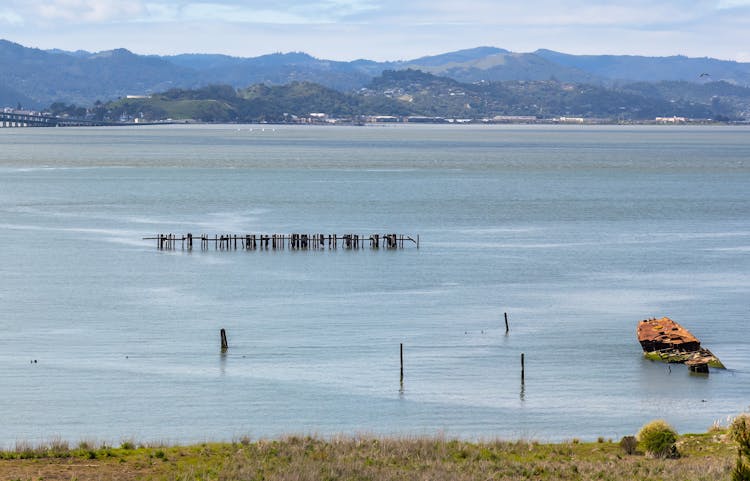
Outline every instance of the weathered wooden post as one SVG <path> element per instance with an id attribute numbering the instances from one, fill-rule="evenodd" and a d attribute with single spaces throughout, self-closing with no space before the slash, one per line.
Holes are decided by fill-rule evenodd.
<path id="1" fill-rule="evenodd" d="M 508 312 L 504 313 L 505 325 L 506 330 L 506 334 L 510 333 L 509 332 L 509 328 L 508 317 L 507 313 Z"/>
<path id="2" fill-rule="evenodd" d="M 403 343 L 400 343 L 400 379 L 402 383 L 403 381 L 404 376 L 403 357 Z"/>
<path id="3" fill-rule="evenodd" d="M 223 327 L 220 331 L 221 343 L 221 351 L 222 353 L 227 351 L 228 347 L 226 332 L 224 328 Z"/>
<path id="4" fill-rule="evenodd" d="M 525 374 L 524 357 L 524 353 L 521 353 L 521 383 L 524 384 L 525 380 Z"/>

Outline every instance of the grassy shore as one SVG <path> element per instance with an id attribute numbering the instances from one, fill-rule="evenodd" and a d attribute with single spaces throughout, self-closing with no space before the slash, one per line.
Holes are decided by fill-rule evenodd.
<path id="1" fill-rule="evenodd" d="M 629 455 L 615 442 L 601 439 L 597 442 L 581 443 L 576 440 L 551 444 L 523 441 L 468 442 L 438 438 L 339 437 L 335 438 L 291 437 L 275 440 L 241 440 L 231 443 L 208 443 L 186 446 L 138 446 L 126 441 L 120 447 L 94 446 L 83 443 L 73 449 L 61 440 L 41 446 L 18 445 L 11 451 L 0 452 L 0 479 L 25 481 L 152 480 L 196 481 L 201 480 L 229 481 L 234 480 L 371 480 L 375 481 L 406 480 L 655 480 L 707 481 L 728 480 L 736 455 L 736 447 L 722 430 L 713 430 L 707 434 L 681 435 L 677 443 L 680 457 L 675 459 L 652 459 L 638 453 Z"/>

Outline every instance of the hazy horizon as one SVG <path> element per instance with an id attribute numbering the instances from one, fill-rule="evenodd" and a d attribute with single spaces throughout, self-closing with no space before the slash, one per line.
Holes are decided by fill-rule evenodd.
<path id="1" fill-rule="evenodd" d="M 102 50 L 95 50 L 84 48 L 71 50 L 53 46 L 48 48 L 31 45 L 27 45 L 9 38 L 0 38 L 0 40 L 4 40 L 21 45 L 27 48 L 36 48 L 47 52 L 60 51 L 71 53 L 84 52 L 94 55 L 120 49 L 125 49 L 137 55 L 150 56 L 206 55 L 222 55 L 237 58 L 253 58 L 277 54 L 307 54 L 319 60 L 341 61 L 343 62 L 361 60 L 369 60 L 385 62 L 411 61 L 419 58 L 435 56 L 462 51 L 483 48 L 494 48 L 508 51 L 512 53 L 520 54 L 533 53 L 539 50 L 549 50 L 564 54 L 577 55 L 589 55 L 594 56 L 601 55 L 646 57 L 665 58 L 675 56 L 682 56 L 690 58 L 710 58 L 725 61 L 737 61 L 713 56 L 695 57 L 677 53 L 670 55 L 622 54 L 612 53 L 590 54 L 579 54 L 543 46 L 531 51 L 514 51 L 497 45 L 478 45 L 473 47 L 459 48 L 451 50 L 439 51 L 413 57 L 389 58 L 378 60 L 366 57 L 340 58 L 317 56 L 303 49 L 270 51 L 246 56 L 229 54 L 216 51 L 207 51 L 203 52 L 193 51 L 187 51 L 165 54 L 159 54 L 134 50 L 125 45 Z M 749 59 L 740 63 L 749 63 Z"/>
<path id="2" fill-rule="evenodd" d="M 444 0 L 401 2 L 390 0 L 350 0 L 302 1 L 284 0 L 272 4 L 257 1 L 221 0 L 188 1 L 180 0 L 135 0 L 131 2 L 108 0 L 6 0 L 0 8 L 0 26 L 6 39 L 30 47 L 43 49 L 82 50 L 95 52 L 123 48 L 144 55 L 171 55 L 183 53 L 221 54 L 239 57 L 253 57 L 276 52 L 304 52 L 319 58 L 345 61 L 363 58 L 377 61 L 410 59 L 481 46 L 494 46 L 514 52 L 531 52 L 543 48 L 578 55 L 621 55 L 710 57 L 727 60 L 750 61 L 750 49 L 745 41 L 746 27 L 750 22 L 750 0 L 721 0 L 687 3 L 676 0 L 669 0 L 655 4 L 641 0 L 626 2 L 610 2 L 598 0 L 577 0 L 563 4 L 546 0 L 534 0 L 520 4 L 482 0 L 472 0 L 458 4 Z"/>

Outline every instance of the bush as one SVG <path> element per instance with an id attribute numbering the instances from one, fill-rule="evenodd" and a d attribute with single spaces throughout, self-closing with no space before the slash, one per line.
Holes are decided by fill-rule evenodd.
<path id="1" fill-rule="evenodd" d="M 743 414 L 734 419 L 730 427 L 729 432 L 731 439 L 738 443 L 738 455 L 735 467 L 732 472 L 732 481 L 750 481 L 750 414 Z"/>
<path id="2" fill-rule="evenodd" d="M 635 454 L 637 450 L 637 442 L 635 436 L 624 436 L 619 443 L 620 447 L 624 450 L 626 454 L 631 455 Z"/>
<path id="3" fill-rule="evenodd" d="M 732 440 L 738 443 L 740 451 L 744 456 L 750 457 L 750 414 L 742 414 L 734 419 L 730 427 L 729 432 Z"/>
<path id="4" fill-rule="evenodd" d="M 666 421 L 660 420 L 656 420 L 648 423 L 643 426 L 638 433 L 637 437 L 638 443 L 641 449 L 648 454 L 654 457 L 661 458 L 676 457 L 678 453 L 675 444 L 677 437 L 677 433 Z"/>
<path id="5" fill-rule="evenodd" d="M 734 468 L 731 475 L 731 481 L 750 481 L 750 467 L 745 463 L 741 457 L 738 457 Z"/>

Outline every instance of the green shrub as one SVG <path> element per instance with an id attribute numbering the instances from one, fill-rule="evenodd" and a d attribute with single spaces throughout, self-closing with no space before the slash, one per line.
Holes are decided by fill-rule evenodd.
<path id="1" fill-rule="evenodd" d="M 732 472 L 732 481 L 750 481 L 750 414 L 743 414 L 734 419 L 730 427 L 729 432 L 731 437 L 738 445 L 738 457 L 734 468 Z"/>
<path id="2" fill-rule="evenodd" d="M 732 470 L 731 479 L 733 481 L 750 481 L 750 466 L 744 462 L 742 458 L 738 456 L 734 469 Z"/>
<path id="3" fill-rule="evenodd" d="M 624 450 L 626 454 L 631 455 L 635 454 L 637 450 L 637 442 L 635 436 L 624 436 L 620 441 L 619 446 Z"/>
<path id="4" fill-rule="evenodd" d="M 750 457 L 750 414 L 742 414 L 734 419 L 730 427 L 729 432 L 732 440 L 738 443 L 740 451 L 744 456 Z"/>
<path id="5" fill-rule="evenodd" d="M 655 420 L 644 425 L 637 434 L 638 446 L 645 452 L 653 457 L 660 458 L 676 457 L 678 453 L 675 444 L 677 437 L 677 433 L 666 421 L 660 420 Z"/>

